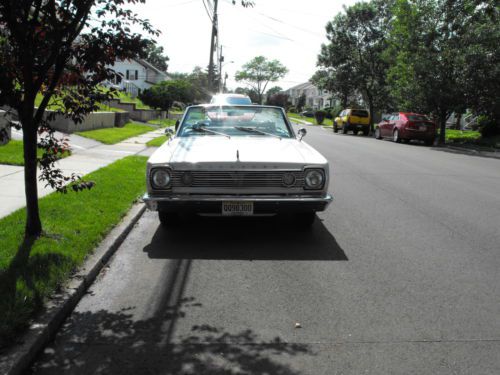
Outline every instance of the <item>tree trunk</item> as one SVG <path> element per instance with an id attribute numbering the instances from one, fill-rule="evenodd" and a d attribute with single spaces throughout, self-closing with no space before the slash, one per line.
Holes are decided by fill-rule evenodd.
<path id="1" fill-rule="evenodd" d="M 456 130 L 461 130 L 461 125 L 462 113 L 458 113 L 460 114 L 456 114 L 456 118 L 455 127 Z"/>
<path id="2" fill-rule="evenodd" d="M 446 124 L 447 118 L 446 113 L 441 112 L 439 116 L 440 130 L 439 138 L 438 140 L 438 144 L 443 145 L 445 144 Z"/>
<path id="3" fill-rule="evenodd" d="M 24 167 L 24 176 L 26 203 L 26 210 L 27 214 L 25 232 L 25 237 L 38 237 L 42 231 L 42 227 L 39 212 L 37 182 L 37 130 L 33 123 L 33 116 L 24 116 L 21 117 L 23 129 Z"/>

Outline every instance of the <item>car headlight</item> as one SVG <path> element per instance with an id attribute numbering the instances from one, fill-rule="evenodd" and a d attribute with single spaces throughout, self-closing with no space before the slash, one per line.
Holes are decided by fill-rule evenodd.
<path id="1" fill-rule="evenodd" d="M 324 171 L 319 169 L 308 169 L 310 170 L 306 170 L 305 177 L 305 188 L 308 189 L 320 189 L 324 186 L 325 178 Z"/>
<path id="2" fill-rule="evenodd" d="M 161 168 L 162 169 L 158 168 L 153 170 L 151 176 L 151 180 L 153 188 L 160 189 L 164 189 L 168 188 L 171 182 L 171 175 L 169 170 Z"/>

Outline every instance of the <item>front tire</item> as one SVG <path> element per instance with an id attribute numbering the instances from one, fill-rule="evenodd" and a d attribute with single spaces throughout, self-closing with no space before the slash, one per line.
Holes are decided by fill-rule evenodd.
<path id="1" fill-rule="evenodd" d="M 375 138 L 379 140 L 382 139 L 381 132 L 380 133 L 380 128 L 376 128 L 375 131 L 375 135 L 374 133 Z"/>
<path id="2" fill-rule="evenodd" d="M 336 133 L 338 132 L 338 126 L 336 122 L 334 122 L 333 127 L 333 132 Z"/>

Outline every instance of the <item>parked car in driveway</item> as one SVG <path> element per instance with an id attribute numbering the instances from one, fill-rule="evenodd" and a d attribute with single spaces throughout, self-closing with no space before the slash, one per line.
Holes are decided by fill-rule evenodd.
<path id="1" fill-rule="evenodd" d="M 375 138 L 379 139 L 386 138 L 390 138 L 396 142 L 407 142 L 411 140 L 421 140 L 427 145 L 432 145 L 436 136 L 437 129 L 436 124 L 424 115 L 420 114 L 405 112 L 399 112 L 388 115 L 379 123 L 375 127 Z"/>
<path id="2" fill-rule="evenodd" d="M 147 165 L 147 194 L 143 197 L 149 209 L 158 211 L 161 223 L 166 226 L 177 220 L 178 214 L 185 213 L 222 216 L 249 216 L 285 214 L 293 214 L 301 224 L 310 225 L 314 222 L 317 211 L 324 211 L 333 199 L 328 192 L 329 176 L 328 162 L 319 152 L 302 140 L 306 133 L 306 129 L 300 129 L 296 135 L 282 108 L 278 107 L 253 105 L 237 106 L 207 104 L 188 107 L 175 134 L 149 158 Z"/>
<path id="3" fill-rule="evenodd" d="M 348 109 L 343 110 L 334 120 L 333 128 L 334 132 L 342 131 L 343 134 L 347 134 L 349 130 L 356 134 L 360 131 L 362 131 L 364 135 L 368 135 L 370 128 L 370 115 L 368 110 L 364 109 Z"/>

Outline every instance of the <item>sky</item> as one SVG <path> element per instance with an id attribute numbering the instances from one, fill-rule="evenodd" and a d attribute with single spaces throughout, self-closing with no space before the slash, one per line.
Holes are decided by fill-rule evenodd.
<path id="1" fill-rule="evenodd" d="M 219 42 L 222 46 L 224 58 L 222 74 L 228 73 L 227 87 L 231 89 L 245 85 L 234 80 L 235 73 L 246 63 L 256 56 L 262 55 L 269 59 L 277 59 L 288 68 L 289 72 L 284 78 L 271 84 L 267 87 L 277 86 L 286 89 L 307 81 L 316 72 L 316 60 L 322 43 L 327 43 L 325 25 L 338 13 L 342 11 L 344 5 L 352 5 L 356 0 L 254 0 L 255 6 L 251 8 L 244 8 L 238 3 L 233 6 L 230 0 L 219 0 L 218 9 Z M 153 26 L 160 30 L 162 34 L 157 39 L 158 45 L 162 46 L 170 59 L 168 72 L 190 72 L 196 66 L 207 67 L 209 61 L 211 22 L 202 0 L 146 0 L 145 4 L 136 5 L 133 9 L 140 17 L 149 19 Z M 214 0 L 204 0 L 212 6 Z"/>

